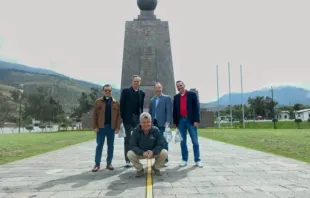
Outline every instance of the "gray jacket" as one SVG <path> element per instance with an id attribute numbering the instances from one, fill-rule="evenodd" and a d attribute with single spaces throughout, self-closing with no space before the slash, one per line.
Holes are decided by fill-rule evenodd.
<path id="1" fill-rule="evenodd" d="M 149 106 L 149 112 L 152 117 L 152 118 L 153 123 L 155 118 L 156 118 L 158 126 L 160 127 L 164 127 L 166 123 L 167 124 L 171 125 L 172 117 L 172 102 L 170 96 L 162 94 L 158 98 L 154 97 L 151 100 Z M 157 103 L 156 105 L 156 100 L 158 100 Z"/>

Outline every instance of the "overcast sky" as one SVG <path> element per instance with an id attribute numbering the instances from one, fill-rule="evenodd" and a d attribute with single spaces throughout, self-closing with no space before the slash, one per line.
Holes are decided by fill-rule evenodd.
<path id="1" fill-rule="evenodd" d="M 244 0 L 160 0 L 155 12 L 159 19 L 169 21 L 172 46 L 173 61 L 176 80 L 181 79 L 185 82 L 188 88 L 198 88 L 201 101 L 210 101 L 216 99 L 216 64 L 220 69 L 220 95 L 228 92 L 228 80 L 227 63 L 231 63 L 231 84 L 233 92 L 240 92 L 240 76 L 239 65 L 243 64 L 244 84 L 244 90 L 249 91 L 272 85 L 281 85 L 288 84 L 299 85 L 310 88 L 310 25 L 310 0 L 258 0 L 254 1 Z M 14 61 L 32 66 L 50 69 L 77 79 L 81 79 L 101 84 L 109 82 L 119 88 L 120 84 L 125 21 L 133 20 L 140 13 L 135 0 L 0 0 L 0 59 Z"/>

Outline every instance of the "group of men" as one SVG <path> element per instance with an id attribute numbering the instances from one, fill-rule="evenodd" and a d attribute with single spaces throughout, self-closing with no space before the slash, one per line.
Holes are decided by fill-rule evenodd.
<path id="1" fill-rule="evenodd" d="M 176 86 L 179 93 L 175 95 L 172 102 L 171 97 L 162 93 L 163 87 L 159 82 L 155 84 L 155 97 L 152 98 L 149 105 L 149 112 L 143 112 L 144 104 L 145 94 L 140 88 L 141 78 L 137 75 L 132 76 L 132 86 L 122 90 L 119 102 L 112 97 L 112 85 L 104 85 L 102 91 L 103 97 L 96 100 L 93 110 L 92 123 L 96 135 L 97 147 L 96 145 L 95 165 L 91 171 L 96 172 L 100 169 L 103 145 L 107 138 L 107 150 L 106 169 L 113 170 L 112 162 L 114 150 L 114 142 L 115 134 L 119 134 L 122 122 L 125 129 L 124 145 L 125 167 L 129 168 L 133 165 L 137 171 L 137 176 L 143 176 L 144 171 L 139 159 L 154 158 L 155 162 L 152 169 L 156 175 L 161 175 L 160 168 L 164 166 L 168 166 L 168 144 L 163 135 L 166 127 L 172 127 L 172 122 L 179 131 L 182 138 L 180 145 L 181 147 L 182 158 L 181 167 L 187 166 L 188 161 L 187 132 L 188 130 L 193 146 L 195 166 L 202 167 L 198 139 L 198 124 L 200 121 L 200 107 L 198 98 L 196 93 L 185 89 L 185 84 L 181 81 L 176 81 Z"/>

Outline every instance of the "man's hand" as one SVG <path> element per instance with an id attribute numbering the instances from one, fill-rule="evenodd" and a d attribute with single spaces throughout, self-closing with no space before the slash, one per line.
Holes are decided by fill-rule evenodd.
<path id="1" fill-rule="evenodd" d="M 194 122 L 194 126 L 197 127 L 198 127 L 198 122 Z"/>
<path id="2" fill-rule="evenodd" d="M 149 156 L 148 151 L 147 151 L 143 153 L 143 157 L 148 158 L 148 154 Z"/>
<path id="3" fill-rule="evenodd" d="M 115 129 L 115 134 L 118 134 L 120 131 L 120 129 Z"/>
<path id="4" fill-rule="evenodd" d="M 152 158 L 153 156 L 153 152 L 149 150 L 148 152 L 147 150 L 148 154 L 148 158 Z"/>
<path id="5" fill-rule="evenodd" d="M 96 133 L 98 133 L 99 129 L 97 128 L 95 128 L 94 131 Z"/>

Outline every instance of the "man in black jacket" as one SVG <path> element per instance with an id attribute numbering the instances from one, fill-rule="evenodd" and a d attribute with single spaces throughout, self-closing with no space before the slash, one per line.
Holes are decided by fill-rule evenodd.
<path id="1" fill-rule="evenodd" d="M 127 154 L 128 159 L 132 162 L 137 171 L 137 177 L 143 176 L 144 172 L 143 166 L 140 162 L 140 159 L 148 159 L 155 158 L 155 162 L 152 169 L 155 174 L 159 176 L 161 175 L 160 170 L 164 163 L 168 155 L 168 151 L 164 148 L 167 143 L 162 134 L 156 126 L 152 126 L 152 119 L 150 113 L 145 112 L 140 115 L 140 125 L 135 128 L 132 135 L 130 143 L 131 149 Z"/>
<path id="2" fill-rule="evenodd" d="M 141 79 L 138 75 L 134 75 L 132 78 L 132 85 L 130 88 L 126 88 L 122 90 L 120 100 L 120 104 L 121 116 L 125 128 L 126 136 L 124 139 L 124 152 L 126 163 L 126 167 L 130 168 L 130 161 L 127 156 L 127 153 L 130 149 L 130 142 L 131 134 L 133 130 L 139 123 L 139 116 L 143 111 L 144 102 L 145 94 L 142 90 L 139 89 L 141 81 Z"/>

